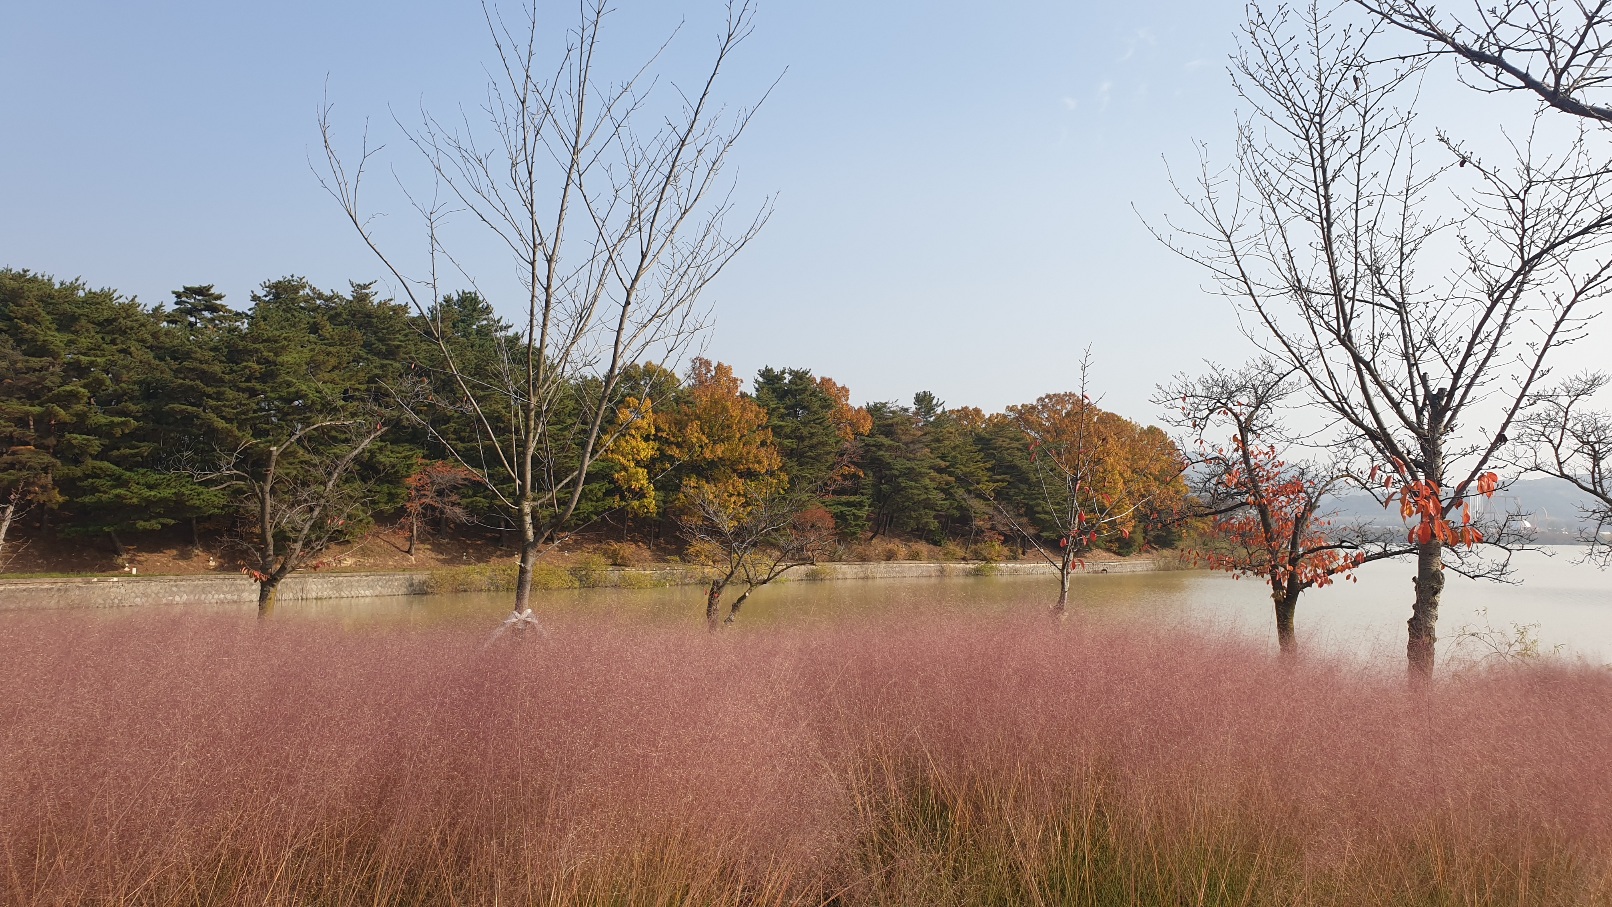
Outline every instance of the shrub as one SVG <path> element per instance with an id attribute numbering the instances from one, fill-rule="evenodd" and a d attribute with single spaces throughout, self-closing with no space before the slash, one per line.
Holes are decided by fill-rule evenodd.
<path id="1" fill-rule="evenodd" d="M 574 568 L 539 559 L 533 566 L 532 578 L 533 588 L 547 590 L 573 589 L 582 585 Z"/>
<path id="2" fill-rule="evenodd" d="M 654 559 L 649 550 L 641 544 L 630 542 L 609 542 L 600 545 L 595 549 L 597 553 L 608 565 L 626 568 L 642 568 L 652 563 Z"/>
<path id="3" fill-rule="evenodd" d="M 987 538 L 973 544 L 969 549 L 969 558 L 989 563 L 996 563 L 1011 559 L 1012 551 L 999 539 Z"/>
<path id="4" fill-rule="evenodd" d="M 612 578 L 612 584 L 620 588 L 639 589 L 662 587 L 672 585 L 678 577 L 672 573 L 659 574 L 641 570 L 616 572 Z"/>
<path id="5" fill-rule="evenodd" d="M 610 565 L 604 556 L 597 552 L 587 552 L 576 558 L 569 568 L 569 573 L 573 581 L 572 585 L 584 588 L 593 588 L 607 585 L 611 574 Z"/>
<path id="6" fill-rule="evenodd" d="M 427 574 L 425 582 L 427 592 L 431 594 L 441 594 L 512 591 L 516 585 L 518 565 L 511 563 L 472 565 L 434 570 Z"/>

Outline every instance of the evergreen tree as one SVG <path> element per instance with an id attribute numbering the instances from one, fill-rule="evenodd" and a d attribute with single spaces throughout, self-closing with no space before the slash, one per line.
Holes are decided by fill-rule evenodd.
<path id="1" fill-rule="evenodd" d="M 131 433 L 146 416 L 144 390 L 160 380 L 160 369 L 149 353 L 157 322 L 144 308 L 108 289 L 90 290 L 78 282 L 60 282 L 37 274 L 0 269 L 0 417 L 6 450 L 13 451 L 13 462 L 31 464 L 25 469 L 37 486 L 53 489 L 49 494 L 62 511 L 62 531 L 69 534 L 108 536 L 122 552 L 118 532 L 158 529 L 173 522 L 161 505 L 173 495 L 173 478 L 151 467 L 152 446 Z"/>
<path id="2" fill-rule="evenodd" d="M 942 464 L 929 449 L 925 422 L 914 409 L 887 402 L 869 404 L 867 409 L 872 419 L 872 430 L 863 441 L 859 464 L 865 476 L 873 537 L 892 532 L 912 534 L 934 542 L 941 541 L 941 516 L 946 503 L 943 489 L 952 483 Z"/>
<path id="3" fill-rule="evenodd" d="M 226 496 L 197 477 L 224 453 L 235 449 L 242 439 L 232 420 L 245 406 L 234 364 L 240 356 L 245 315 L 230 308 L 212 285 L 192 285 L 173 291 L 173 307 L 154 311 L 160 326 L 153 339 L 153 356 L 158 364 L 157 378 L 145 387 L 145 417 L 134 433 L 153 450 L 151 466 L 170 475 L 169 498 L 161 504 L 166 516 L 190 523 L 193 544 L 200 544 L 197 522 L 227 513 L 229 506 Z"/>
<path id="4" fill-rule="evenodd" d="M 413 426 L 424 431 L 429 458 L 450 460 L 459 455 L 478 474 L 496 482 L 503 474 L 486 466 L 497 461 L 496 439 L 485 435 L 485 424 L 493 425 L 497 437 L 506 437 L 511 428 L 508 405 L 509 358 L 523 349 L 511 326 L 496 314 L 492 306 L 475 292 L 462 291 L 440 297 L 423 316 L 416 314 L 411 321 L 419 338 L 441 335 L 442 345 L 424 340 L 410 376 L 422 392 L 410 407 Z M 490 487 L 480 482 L 465 485 L 459 495 L 470 523 L 505 530 L 516 528 Z M 487 417 L 478 419 L 477 409 Z"/>
<path id="5" fill-rule="evenodd" d="M 814 500 L 831 514 L 841 535 L 861 535 L 868 526 L 868 501 L 860 483 L 861 475 L 856 465 L 860 441 L 873 427 L 868 411 L 849 406 L 849 391 L 825 377 L 814 378 L 809 369 L 763 367 L 754 381 L 754 399 L 767 411 L 770 430 L 790 480 L 790 491 Z"/>
<path id="6" fill-rule="evenodd" d="M 256 565 L 252 573 L 260 583 L 260 614 L 270 610 L 278 584 L 290 573 L 316 563 L 328 546 L 366 531 L 377 513 L 391 509 L 401 512 L 406 495 L 405 482 L 418 460 L 421 448 L 403 443 L 384 446 L 379 441 L 396 418 L 393 400 L 409 369 L 408 318 L 403 308 L 375 298 L 368 285 L 354 284 L 349 295 L 320 291 L 301 278 L 289 277 L 265 283 L 253 296 L 235 362 L 243 404 L 232 420 L 240 444 L 215 472 L 217 487 L 228 489 L 247 529 L 240 538 Z"/>
<path id="7" fill-rule="evenodd" d="M 983 449 L 981 434 L 986 420 L 984 413 L 976 408 L 946 409 L 943 402 L 932 393 L 921 391 L 914 396 L 913 409 L 923 428 L 926 446 L 931 456 L 938 464 L 938 491 L 942 499 L 937 516 L 945 537 L 975 542 L 982 529 L 993 531 L 1008 527 L 996 527 L 988 500 L 999 489 L 999 481 L 993 476 Z"/>

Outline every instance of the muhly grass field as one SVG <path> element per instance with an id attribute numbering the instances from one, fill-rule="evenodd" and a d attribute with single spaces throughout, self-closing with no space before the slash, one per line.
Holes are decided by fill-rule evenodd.
<path id="1" fill-rule="evenodd" d="M 1551 664 L 1468 673 L 1421 693 L 1347 663 L 1315 661 L 1291 670 L 1247 642 L 1144 629 L 1024 620 L 863 620 L 832 627 L 707 634 L 576 619 L 489 645 L 483 630 L 366 629 L 190 616 L 117 616 L 60 613 L 0 619 L 0 903 L 11 905 L 1044 904 L 1612 904 L 1612 676 L 1603 669 Z"/>

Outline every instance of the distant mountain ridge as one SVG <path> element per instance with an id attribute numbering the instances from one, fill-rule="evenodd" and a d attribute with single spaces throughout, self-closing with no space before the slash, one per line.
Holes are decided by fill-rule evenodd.
<path id="1" fill-rule="evenodd" d="M 1594 500 L 1565 481 L 1550 477 L 1519 479 L 1487 500 L 1480 499 L 1473 509 L 1478 512 L 1519 512 L 1538 531 L 1538 541 L 1545 543 L 1567 543 L 1579 540 L 1581 531 L 1589 528 L 1582 511 Z M 1339 497 L 1334 508 L 1333 524 L 1360 521 L 1373 525 L 1396 526 L 1402 523 L 1397 509 L 1383 507 L 1365 494 L 1357 493 Z"/>

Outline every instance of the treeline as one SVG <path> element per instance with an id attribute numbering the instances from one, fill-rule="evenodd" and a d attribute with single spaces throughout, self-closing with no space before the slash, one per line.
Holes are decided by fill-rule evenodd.
<path id="1" fill-rule="evenodd" d="M 432 312 L 418 313 L 378 295 L 369 283 L 330 292 L 294 276 L 266 282 L 237 310 L 210 286 L 186 286 L 157 306 L 25 271 L 0 270 L 0 496 L 6 522 L 65 537 L 100 537 L 120 547 L 130 534 L 182 526 L 197 544 L 222 540 L 249 546 L 280 534 L 279 546 L 360 535 L 378 524 L 428 531 L 506 532 L 515 528 L 491 461 L 511 454 L 485 428 L 521 415 L 510 403 L 511 376 L 543 364 L 524 360 L 520 333 L 473 293 L 443 297 Z M 746 394 L 728 366 L 696 358 L 683 375 L 640 363 L 614 391 L 612 420 L 599 432 L 609 450 L 590 465 L 567 531 L 599 528 L 673 541 L 692 510 L 716 501 L 738 514 L 769 497 L 786 497 L 796 510 L 826 513 L 840 542 L 893 536 L 952 546 L 976 556 L 1005 556 L 1007 547 L 1128 552 L 1174 544 L 1173 516 L 1183 497 L 1178 452 L 1164 433 L 1103 411 L 1079 394 L 1055 394 L 999 414 L 949 407 L 926 391 L 907 401 L 852 405 L 848 388 L 803 368 L 763 368 Z M 571 448 L 597 383 L 579 373 L 542 404 L 547 421 L 539 462 L 559 474 L 581 454 Z M 1105 519 L 1068 520 L 1081 510 L 1114 515 Z"/>

